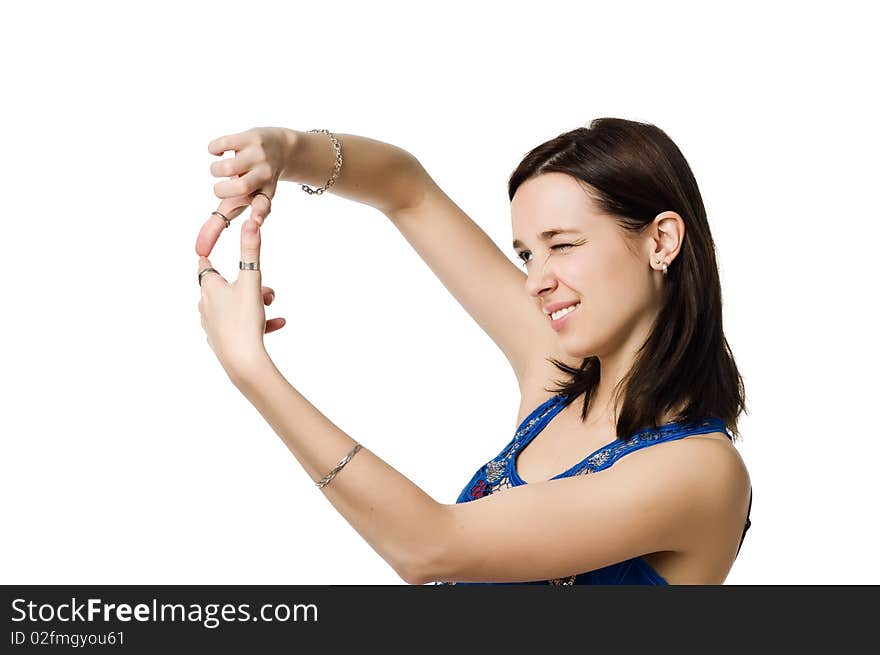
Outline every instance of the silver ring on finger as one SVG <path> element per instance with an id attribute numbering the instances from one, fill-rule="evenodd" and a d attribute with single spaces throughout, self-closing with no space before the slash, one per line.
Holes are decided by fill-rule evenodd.
<path id="1" fill-rule="evenodd" d="M 203 276 L 210 272 L 216 273 L 220 275 L 219 271 L 218 271 L 212 267 L 209 267 L 204 269 L 198 273 L 198 281 L 200 288 L 202 284 L 202 280 Z"/>
<path id="2" fill-rule="evenodd" d="M 212 215 L 216 215 L 222 219 L 224 221 L 225 225 L 224 229 L 229 227 L 231 222 L 232 221 L 220 212 L 218 211 L 214 211 L 213 210 Z"/>
<path id="3" fill-rule="evenodd" d="M 256 196 L 261 195 L 265 197 L 271 206 L 271 199 L 266 193 L 261 190 L 259 190 L 250 195 L 251 196 L 253 200 Z"/>

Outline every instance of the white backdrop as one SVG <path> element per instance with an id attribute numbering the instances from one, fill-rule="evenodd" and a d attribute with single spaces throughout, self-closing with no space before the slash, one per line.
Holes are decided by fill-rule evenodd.
<path id="1" fill-rule="evenodd" d="M 684 152 L 700 184 L 719 254 L 726 334 L 744 378 L 750 414 L 741 418 L 743 455 L 754 487 L 753 524 L 726 584 L 880 583 L 878 568 L 866 565 L 880 549 L 876 526 L 878 431 L 875 421 L 876 393 L 877 167 L 876 41 L 862 3 L 836 2 L 832 11 L 797 3 L 741 3 L 723 11 L 702 3 L 538 3 L 298 3 L 54 3 L 3 8 L 2 228 L 4 244 L 0 485 L 0 582 L 8 584 L 405 584 L 323 496 L 271 428 L 225 376 L 200 327 L 194 244 L 200 226 L 217 206 L 207 144 L 218 136 L 267 125 L 365 135 L 408 149 L 514 261 L 506 181 L 524 153 L 539 143 L 603 115 L 646 121 L 663 128 Z M 288 324 L 265 338 L 270 355 L 287 379 L 335 423 L 441 502 L 452 503 L 477 467 L 493 457 L 513 435 L 519 399 L 516 381 L 503 355 L 379 211 L 330 194 L 309 197 L 295 184 L 281 183 L 263 233 L 263 282 L 278 293 L 266 316 L 285 316 Z M 216 245 L 210 259 L 230 280 L 237 274 L 239 220 Z"/>

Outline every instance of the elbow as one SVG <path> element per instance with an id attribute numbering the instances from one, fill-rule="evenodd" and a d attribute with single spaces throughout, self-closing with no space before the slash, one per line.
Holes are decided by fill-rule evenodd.
<path id="1" fill-rule="evenodd" d="M 409 558 L 406 563 L 401 563 L 393 567 L 398 576 L 408 585 L 421 585 L 428 581 L 427 579 L 429 567 L 420 560 L 413 558 Z"/>
<path id="2" fill-rule="evenodd" d="M 406 570 L 398 572 L 402 579 L 409 585 L 424 585 L 440 579 L 434 572 L 436 569 L 433 563 L 426 563 L 417 566 L 413 566 Z"/>
<path id="3" fill-rule="evenodd" d="M 409 585 L 424 585 L 431 581 L 431 580 L 418 573 L 412 574 L 400 574 L 405 583 Z"/>
<path id="4" fill-rule="evenodd" d="M 449 565 L 454 531 L 453 513 L 454 505 L 440 504 L 433 520 L 429 523 L 430 529 L 424 531 L 424 538 L 421 542 L 414 556 L 410 558 L 409 565 L 401 568 L 398 572 L 407 583 L 413 585 L 422 585 L 435 581 L 445 580 L 445 576 L 451 569 Z"/>
<path id="5" fill-rule="evenodd" d="M 395 570 L 402 580 L 409 585 L 423 585 L 433 580 L 430 573 L 431 567 L 429 564 L 413 563 L 407 566 L 401 566 L 395 567 Z"/>

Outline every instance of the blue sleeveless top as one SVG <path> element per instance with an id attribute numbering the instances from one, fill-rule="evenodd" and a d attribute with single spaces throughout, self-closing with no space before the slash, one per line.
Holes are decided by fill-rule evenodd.
<path id="1" fill-rule="evenodd" d="M 458 497 L 457 503 L 468 502 L 490 494 L 497 490 L 527 484 L 517 473 L 515 464 L 517 455 L 567 404 L 564 394 L 557 394 L 540 405 L 523 420 L 512 439 L 496 457 L 477 470 Z M 605 470 L 628 453 L 656 444 L 704 433 L 723 432 L 732 440 L 723 421 L 716 417 L 708 417 L 694 424 L 672 422 L 654 429 L 648 428 L 640 430 L 623 442 L 618 438 L 597 450 L 575 465 L 550 480 Z M 572 585 L 665 585 L 670 584 L 640 556 L 602 568 L 551 580 L 507 583 L 455 582 L 436 581 L 433 585 L 460 585 L 519 584 L 567 586 Z M 740 543 L 740 548 L 750 524 L 751 495 L 748 514 Z"/>

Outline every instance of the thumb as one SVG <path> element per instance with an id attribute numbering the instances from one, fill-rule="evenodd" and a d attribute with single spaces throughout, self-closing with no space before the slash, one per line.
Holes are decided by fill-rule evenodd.
<path id="1" fill-rule="evenodd" d="M 243 223 L 241 233 L 241 262 L 248 263 L 255 263 L 259 264 L 260 254 L 261 239 L 259 226 L 254 219 L 250 218 Z M 261 290 L 261 274 L 260 270 L 250 270 L 245 268 L 240 269 L 238 279 L 249 279 L 247 283 Z"/>

